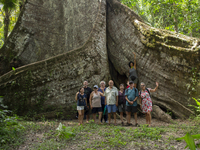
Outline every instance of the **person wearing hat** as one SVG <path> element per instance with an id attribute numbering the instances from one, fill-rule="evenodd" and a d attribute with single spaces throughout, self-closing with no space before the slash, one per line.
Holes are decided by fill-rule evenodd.
<path id="1" fill-rule="evenodd" d="M 135 121 L 135 125 L 138 126 L 137 119 L 137 101 L 138 95 L 139 97 L 138 90 L 134 87 L 134 83 L 135 82 L 131 81 L 129 82 L 130 86 L 127 90 L 126 88 L 125 95 L 126 103 L 127 119 L 127 125 L 133 125 L 130 122 L 131 116 L 132 111 L 134 114 Z"/>
<path id="2" fill-rule="evenodd" d="M 104 94 L 98 91 L 98 87 L 99 86 L 95 85 L 94 84 L 93 91 L 90 95 L 90 100 L 89 98 L 90 106 L 92 111 L 93 117 L 94 122 L 96 122 L 96 113 L 99 113 L 99 123 L 101 123 L 102 113 L 101 100 L 101 96 L 104 96 Z"/>
<path id="3" fill-rule="evenodd" d="M 133 51 L 134 57 L 134 62 L 130 61 L 129 64 L 130 69 L 129 70 L 129 82 L 132 81 L 134 82 L 134 87 L 136 88 L 137 87 L 138 79 L 136 68 L 136 55 Z"/>

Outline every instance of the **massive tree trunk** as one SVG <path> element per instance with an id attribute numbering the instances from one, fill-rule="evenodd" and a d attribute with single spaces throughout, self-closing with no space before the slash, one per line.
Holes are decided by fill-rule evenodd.
<path id="1" fill-rule="evenodd" d="M 98 0 L 88 1 L 82 0 L 76 1 L 68 0 L 64 1 L 54 0 L 48 0 L 42 1 L 30 0 L 25 4 L 15 28 L 9 37 L 7 42 L 0 51 L 1 55 L 9 59 L 16 57 L 25 65 L 15 70 L 6 73 L 0 77 L 0 87 L 1 95 L 4 96 L 4 102 L 12 108 L 16 108 L 21 113 L 26 111 L 30 107 L 34 110 L 36 109 L 38 113 L 50 111 L 54 113 L 53 117 L 56 117 L 56 110 L 62 110 L 67 114 L 76 111 L 74 96 L 84 80 L 88 80 L 91 86 L 98 83 L 102 80 L 108 81 L 110 79 L 114 79 L 116 87 L 127 80 L 129 71 L 128 62 L 134 59 L 132 52 L 137 53 L 137 69 L 139 78 L 139 82 L 145 82 L 147 87 L 154 88 L 157 80 L 160 84 L 159 88 L 156 93 L 152 94 L 153 104 L 158 106 L 162 109 L 172 111 L 178 117 L 182 118 L 187 117 L 193 113 L 187 104 L 194 104 L 191 98 L 190 94 L 198 95 L 199 87 L 198 81 L 192 82 L 194 78 L 198 78 L 199 74 L 199 60 L 200 40 L 164 30 L 153 28 L 145 24 L 140 17 L 131 10 L 116 0 Z M 195 72 L 191 72 L 192 68 L 197 68 Z M 43 111 L 35 108 L 44 108 Z"/>

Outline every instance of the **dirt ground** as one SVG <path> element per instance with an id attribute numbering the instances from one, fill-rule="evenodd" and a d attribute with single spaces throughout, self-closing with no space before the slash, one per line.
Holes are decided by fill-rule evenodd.
<path id="1" fill-rule="evenodd" d="M 114 124 L 108 125 L 107 123 L 103 123 L 103 125 L 97 125 L 92 122 L 88 123 L 83 124 L 81 131 L 77 133 L 75 137 L 68 140 L 60 140 L 54 136 L 51 136 L 55 134 L 54 132 L 58 126 L 60 122 L 64 125 L 68 127 L 77 128 L 75 129 L 79 131 L 78 120 L 62 121 L 46 121 L 27 123 L 23 123 L 26 127 L 30 126 L 30 128 L 24 136 L 24 144 L 21 145 L 16 149 L 21 150 L 37 149 L 40 150 L 52 149 L 75 150 L 84 149 L 88 150 L 95 149 L 109 149 L 118 150 L 116 149 L 125 150 L 155 150 L 153 149 L 162 150 L 168 149 L 183 150 L 187 144 L 183 141 L 177 141 L 176 138 L 184 136 L 188 132 L 199 134 L 196 132 L 200 131 L 200 127 L 193 124 L 188 120 L 181 120 L 177 119 L 172 123 L 168 123 L 152 118 L 152 127 L 145 127 L 145 117 L 138 117 L 138 122 L 140 125 L 140 127 L 130 126 L 122 126 L 121 121 L 117 118 L 117 126 L 114 126 Z M 149 138 L 144 136 L 149 134 L 148 133 L 152 134 Z M 131 122 L 135 125 L 134 120 L 132 117 Z M 124 133 L 119 137 L 119 133 Z M 196 141 L 196 143 L 200 143 L 200 141 Z M 158 135 L 152 135 L 157 133 Z M 119 140 L 121 142 L 119 145 Z"/>

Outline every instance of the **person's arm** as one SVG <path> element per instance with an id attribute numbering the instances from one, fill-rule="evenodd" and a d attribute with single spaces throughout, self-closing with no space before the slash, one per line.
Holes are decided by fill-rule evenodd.
<path id="1" fill-rule="evenodd" d="M 150 90 L 150 92 L 156 92 L 158 88 L 159 84 L 160 83 L 156 82 L 156 87 L 155 88 Z"/>
<path id="2" fill-rule="evenodd" d="M 139 97 L 136 97 L 133 102 L 135 102 L 138 98 Z"/>
<path id="3" fill-rule="evenodd" d="M 99 92 L 100 94 L 100 96 L 105 97 L 104 94 L 105 93 Z"/>
<path id="4" fill-rule="evenodd" d="M 118 106 L 118 96 L 116 96 L 116 106 Z"/>
<path id="5" fill-rule="evenodd" d="M 91 100 L 92 102 L 92 97 L 93 93 L 90 94 L 90 99 L 89 99 L 91 110 L 92 108 L 92 104 Z"/>
<path id="6" fill-rule="evenodd" d="M 142 99 L 140 95 L 139 99 L 140 97 L 140 107 L 142 110 Z"/>
<path id="7" fill-rule="evenodd" d="M 105 98 L 105 105 L 107 105 L 106 96 Z"/>
<path id="8" fill-rule="evenodd" d="M 126 95 L 125 97 L 126 101 L 130 104 L 131 104 L 132 106 L 133 102 L 129 101 Z"/>
<path id="9" fill-rule="evenodd" d="M 77 92 L 75 96 L 75 98 L 76 102 L 78 98 L 77 97 L 77 96 L 79 92 Z"/>
<path id="10" fill-rule="evenodd" d="M 133 52 L 134 56 L 134 68 L 136 71 L 136 56 L 135 52 Z"/>

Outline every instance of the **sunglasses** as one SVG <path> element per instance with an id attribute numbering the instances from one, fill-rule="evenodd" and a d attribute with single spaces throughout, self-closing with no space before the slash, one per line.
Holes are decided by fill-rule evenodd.
<path id="1" fill-rule="evenodd" d="M 146 85 L 141 85 L 141 87 L 145 86 Z"/>

